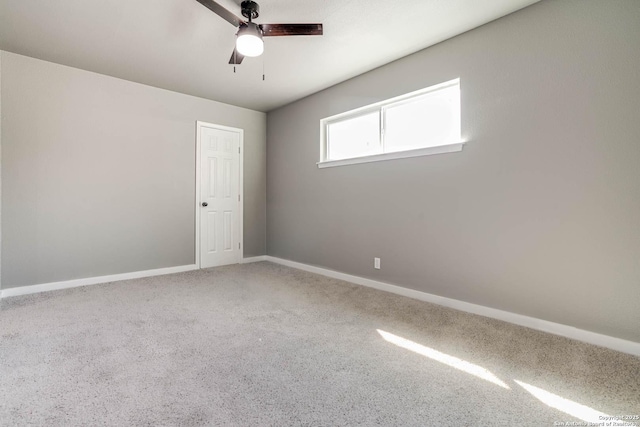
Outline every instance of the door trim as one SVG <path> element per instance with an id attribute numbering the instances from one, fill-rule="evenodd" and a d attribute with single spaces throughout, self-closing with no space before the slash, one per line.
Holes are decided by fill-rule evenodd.
<path id="1" fill-rule="evenodd" d="M 240 250 L 239 248 L 237 263 L 241 263 L 243 259 L 244 248 L 243 235 L 244 204 L 243 181 L 244 133 L 243 129 L 214 124 L 202 121 L 196 121 L 196 154 L 195 159 L 196 161 L 195 186 L 195 265 L 199 270 L 201 266 L 200 240 L 201 234 L 200 220 L 201 212 L 200 206 L 201 202 L 200 198 L 201 182 L 201 130 L 203 127 L 234 132 L 239 133 L 239 182 L 238 186 L 240 199 L 238 208 L 239 222 L 239 236 Z"/>

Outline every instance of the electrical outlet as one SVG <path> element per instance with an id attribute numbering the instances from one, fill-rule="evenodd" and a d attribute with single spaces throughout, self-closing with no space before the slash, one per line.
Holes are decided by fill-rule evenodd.
<path id="1" fill-rule="evenodd" d="M 374 260 L 374 267 L 375 269 L 379 269 L 381 268 L 380 264 L 381 266 L 380 258 L 375 257 Z"/>

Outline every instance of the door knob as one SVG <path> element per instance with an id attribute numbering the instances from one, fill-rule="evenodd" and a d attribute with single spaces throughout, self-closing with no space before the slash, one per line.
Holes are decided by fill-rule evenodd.
<path id="1" fill-rule="evenodd" d="M 203 207 L 207 207 L 208 205 L 208 203 L 207 202 L 203 202 L 202 205 Z"/>

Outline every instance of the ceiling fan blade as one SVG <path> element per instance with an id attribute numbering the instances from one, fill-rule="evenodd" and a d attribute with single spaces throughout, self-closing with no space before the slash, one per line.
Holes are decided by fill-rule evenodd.
<path id="1" fill-rule="evenodd" d="M 234 49 L 234 50 L 229 61 L 229 64 L 241 64 L 244 58 L 244 55 L 240 54 L 237 50 L 238 49 Z"/>
<path id="2" fill-rule="evenodd" d="M 236 27 L 238 27 L 245 22 L 222 6 L 212 0 L 196 0 L 200 3 L 219 16 Z"/>
<path id="3" fill-rule="evenodd" d="M 323 24 L 260 24 L 259 26 L 263 32 L 263 36 L 267 37 L 276 36 L 314 35 L 323 35 Z"/>

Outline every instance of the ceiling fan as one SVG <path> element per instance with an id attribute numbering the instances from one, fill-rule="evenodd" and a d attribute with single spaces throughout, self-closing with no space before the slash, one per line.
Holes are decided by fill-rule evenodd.
<path id="1" fill-rule="evenodd" d="M 289 36 L 302 35 L 323 35 L 323 24 L 256 24 L 251 21 L 259 16 L 259 6 L 256 2 L 248 0 L 242 1 L 241 6 L 241 14 L 249 21 L 244 21 L 213 0 L 196 0 L 200 3 L 239 29 L 237 33 L 236 46 L 230 58 L 229 64 L 239 64 L 243 61 L 244 57 L 253 57 L 260 56 L 264 50 L 263 37 Z"/>

